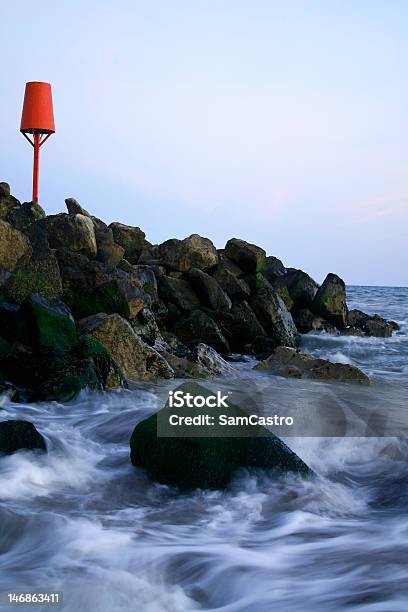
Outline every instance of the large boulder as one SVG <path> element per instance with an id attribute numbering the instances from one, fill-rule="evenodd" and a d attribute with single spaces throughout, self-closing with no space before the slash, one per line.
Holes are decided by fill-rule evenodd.
<path id="1" fill-rule="evenodd" d="M 145 233 L 138 227 L 130 226 L 115 222 L 108 225 L 112 232 L 114 241 L 124 249 L 124 258 L 133 264 L 137 263 L 145 245 Z"/>
<path id="2" fill-rule="evenodd" d="M 347 317 L 348 311 L 346 301 L 346 289 L 344 281 L 338 276 L 330 272 L 315 295 L 311 308 L 312 312 L 321 316 L 336 327 L 341 330 L 345 329 L 347 325 Z"/>
<path id="3" fill-rule="evenodd" d="M 207 238 L 202 237 L 196 234 L 194 234 L 183 240 L 171 239 L 158 246 L 158 254 L 160 259 L 167 268 L 182 272 L 186 272 L 193 268 L 197 268 L 203 270 L 214 268 L 218 262 L 218 253 L 212 242 Z"/>
<path id="4" fill-rule="evenodd" d="M 106 348 L 126 378 L 130 380 L 149 380 L 157 378 L 173 378 L 174 372 L 166 361 L 156 350 L 144 343 L 128 322 L 117 314 L 108 315 L 101 313 L 85 318 L 78 323 L 81 332 L 93 338 Z"/>
<path id="5" fill-rule="evenodd" d="M 296 378 L 304 378 L 326 380 L 349 381 L 369 383 L 369 377 L 358 368 L 348 364 L 334 363 L 324 359 L 318 359 L 304 352 L 288 347 L 281 346 L 275 349 L 273 353 L 266 359 L 258 363 L 254 368 L 258 370 L 266 370 L 281 376 Z"/>
<path id="6" fill-rule="evenodd" d="M 264 286 L 256 291 L 250 300 L 250 305 L 256 316 L 266 333 L 270 338 L 274 339 L 276 346 L 282 345 L 287 346 L 296 346 L 298 338 L 298 333 L 290 313 L 281 297 L 270 287 Z"/>
<path id="7" fill-rule="evenodd" d="M 265 262 L 265 275 L 267 278 L 269 280 L 286 275 L 287 274 L 287 270 L 283 264 L 281 260 L 273 256 L 267 256 Z"/>
<path id="8" fill-rule="evenodd" d="M 265 271 L 266 259 L 266 252 L 261 248 L 257 246 L 240 239 L 232 238 L 227 243 L 224 251 L 226 256 L 245 272 L 252 273 L 262 273 Z"/>
<path id="9" fill-rule="evenodd" d="M 8 420 L 0 422 L 0 452 L 8 455 L 12 454 L 21 449 L 46 451 L 46 444 L 43 437 L 31 422 L 23 420 Z"/>
<path id="10" fill-rule="evenodd" d="M 152 479 L 161 483 L 174 485 L 184 490 L 191 490 L 196 488 L 209 489 L 224 489 L 239 468 L 272 470 L 279 473 L 288 471 L 307 476 L 312 474 L 307 465 L 276 436 L 261 425 L 247 427 L 246 438 L 244 428 L 231 425 L 207 427 L 203 437 L 196 437 L 191 432 L 193 428 L 179 426 L 167 437 L 158 435 L 158 427 L 167 422 L 172 414 L 193 418 L 203 414 L 215 418 L 216 412 L 210 408 L 189 408 L 185 406 L 179 409 L 171 408 L 167 404 L 163 409 L 140 422 L 135 428 L 130 441 L 131 459 L 132 465 L 144 468 Z M 186 394 L 208 397 L 213 392 L 195 383 L 185 383 L 176 390 Z M 249 416 L 244 410 L 228 401 L 228 407 L 221 409 L 224 415 L 235 418 Z M 237 436 L 237 429 L 241 430 L 242 437 Z"/>
<path id="11" fill-rule="evenodd" d="M 89 257 L 95 257 L 97 253 L 97 246 L 93 221 L 90 217 L 80 214 L 71 215 L 69 214 L 62 213 L 55 215 L 50 215 L 39 221 L 44 226 L 50 247 L 57 249 L 66 249 L 76 253 L 80 253 Z"/>
<path id="12" fill-rule="evenodd" d="M 0 219 L 0 268 L 1 268 L 8 272 L 14 272 L 18 262 L 23 256 L 27 255 L 32 251 L 28 240 L 26 236 L 5 221 Z"/>
<path id="13" fill-rule="evenodd" d="M 6 182 L 0 182 L 0 198 L 6 197 L 10 196 L 11 191 L 10 189 L 10 185 Z"/>
<path id="14" fill-rule="evenodd" d="M 231 309 L 231 301 L 227 294 L 223 290 L 218 283 L 216 279 L 199 269 L 194 268 L 189 271 L 188 276 L 192 286 L 202 301 L 204 305 L 216 311 L 227 311 Z"/>
<path id="15" fill-rule="evenodd" d="M 184 342 L 189 345 L 195 345 L 199 343 L 207 344 L 212 347 L 218 352 L 222 354 L 228 354 L 231 350 L 228 342 L 217 325 L 214 320 L 201 310 L 195 310 L 189 315 L 179 320 L 174 327 L 174 333 Z"/>

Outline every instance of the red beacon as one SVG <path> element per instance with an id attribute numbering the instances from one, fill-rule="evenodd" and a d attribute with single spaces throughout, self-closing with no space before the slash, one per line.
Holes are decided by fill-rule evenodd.
<path id="1" fill-rule="evenodd" d="M 26 84 L 23 108 L 20 129 L 23 135 L 34 148 L 33 187 L 32 200 L 33 204 L 38 202 L 39 153 L 40 148 L 55 130 L 51 85 L 43 82 L 28 82 Z M 28 136 L 32 136 L 33 140 Z"/>

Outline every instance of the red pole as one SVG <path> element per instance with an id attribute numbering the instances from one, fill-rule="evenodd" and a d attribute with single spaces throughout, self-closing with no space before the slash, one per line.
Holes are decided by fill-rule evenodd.
<path id="1" fill-rule="evenodd" d="M 34 133 L 33 138 L 34 136 L 34 155 L 33 178 L 33 184 L 32 203 L 38 203 L 38 189 L 39 167 L 39 162 L 40 140 L 40 134 Z"/>

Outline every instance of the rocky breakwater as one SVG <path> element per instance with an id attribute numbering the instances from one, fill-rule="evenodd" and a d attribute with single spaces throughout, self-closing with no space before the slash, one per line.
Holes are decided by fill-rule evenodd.
<path id="1" fill-rule="evenodd" d="M 67 212 L 47 216 L 38 204 L 19 202 L 11 193 L 8 183 L 0 183 L 0 389 L 17 401 L 70 400 L 84 387 L 101 390 L 130 385 L 132 381 L 177 378 L 203 378 L 235 375 L 234 365 L 228 362 L 231 353 L 249 354 L 264 360 L 280 347 L 296 350 L 300 333 L 322 330 L 332 334 L 391 335 L 397 325 L 378 316 L 371 317 L 360 311 L 348 311 L 344 281 L 334 274 L 328 274 L 321 287 L 305 272 L 284 266 L 281 261 L 257 246 L 236 238 L 229 239 L 224 249 L 217 249 L 208 238 L 194 234 L 182 240 L 170 239 L 159 245 L 150 244 L 141 229 L 116 222 L 109 225 L 91 214 L 73 198 L 66 199 Z M 314 377 L 322 363 L 300 368 L 298 356 L 295 363 L 283 365 L 291 375 Z"/>

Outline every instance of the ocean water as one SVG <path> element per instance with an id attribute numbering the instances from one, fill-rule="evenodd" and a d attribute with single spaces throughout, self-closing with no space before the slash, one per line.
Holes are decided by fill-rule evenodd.
<path id="1" fill-rule="evenodd" d="M 49 451 L 46 456 L 23 452 L 0 459 L 0 591 L 64 591 L 63 612 L 174 612 L 194 610 L 307 612 L 341 610 L 372 612 L 406 611 L 408 607 L 408 444 L 397 428 L 408 408 L 408 289 L 353 287 L 348 289 L 349 305 L 399 321 L 402 330 L 389 339 L 336 337 L 320 334 L 303 336 L 303 347 L 319 356 L 360 366 L 374 381 L 367 387 L 283 379 L 253 372 L 251 361 L 240 364 L 233 383 L 237 389 L 255 385 L 272 405 L 276 401 L 299 402 L 322 395 L 339 398 L 344 406 L 359 406 L 363 413 L 352 410 L 350 420 L 364 418 L 364 410 L 373 406 L 384 415 L 392 412 L 395 435 L 315 435 L 287 437 L 286 442 L 314 469 L 317 478 L 305 481 L 292 475 L 278 477 L 263 473 L 239 473 L 226 491 L 198 491 L 181 494 L 173 488 L 151 483 L 142 470 L 131 467 L 128 442 L 135 423 L 162 406 L 168 390 L 178 384 L 174 381 L 105 393 L 83 393 L 73 403 L 13 404 L 2 398 L 0 419 L 24 418 L 32 421 L 46 438 Z"/>

